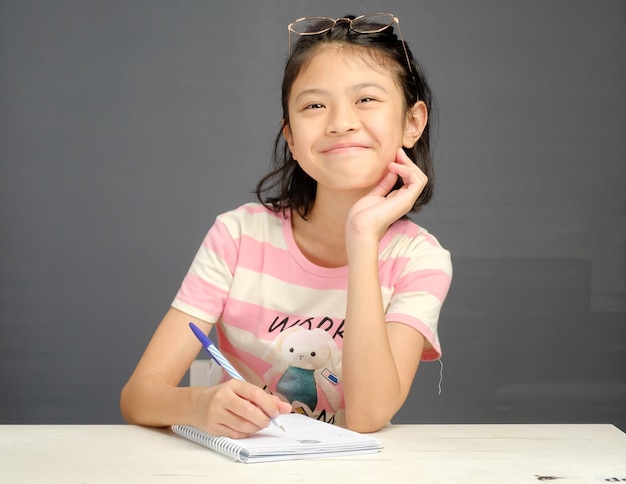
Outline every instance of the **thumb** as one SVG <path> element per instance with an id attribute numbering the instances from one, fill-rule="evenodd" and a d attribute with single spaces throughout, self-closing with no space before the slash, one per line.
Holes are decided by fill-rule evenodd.
<path id="1" fill-rule="evenodd" d="M 289 413 L 292 411 L 292 405 L 289 403 L 282 400 L 277 396 L 276 395 L 272 395 L 273 400 L 274 399 L 277 406 L 280 414 L 284 414 Z"/>

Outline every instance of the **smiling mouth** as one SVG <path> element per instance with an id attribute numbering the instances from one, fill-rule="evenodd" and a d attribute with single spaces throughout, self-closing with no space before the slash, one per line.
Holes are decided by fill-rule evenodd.
<path id="1" fill-rule="evenodd" d="M 337 145 L 323 151 L 322 153 L 327 154 L 342 154 L 349 153 L 366 149 L 366 147 L 362 145 Z"/>

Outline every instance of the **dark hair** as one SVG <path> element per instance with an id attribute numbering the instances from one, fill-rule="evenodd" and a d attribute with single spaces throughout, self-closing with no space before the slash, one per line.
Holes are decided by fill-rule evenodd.
<path id="1" fill-rule="evenodd" d="M 355 54 L 367 57 L 376 56 L 386 64 L 390 61 L 397 82 L 403 93 L 406 107 L 411 107 L 419 100 L 424 102 L 429 113 L 428 122 L 416 144 L 411 148 L 403 148 L 407 155 L 428 177 L 428 182 L 410 212 L 416 212 L 432 198 L 434 177 L 430 145 L 430 127 L 434 114 L 434 101 L 422 67 L 414 58 L 408 46 L 394 34 L 393 25 L 379 32 L 373 33 L 359 33 L 352 30 L 348 22 L 340 21 L 331 29 L 320 34 L 300 36 L 292 50 L 285 67 L 282 85 L 282 99 L 283 123 L 274 143 L 272 170 L 258 182 L 255 192 L 259 201 L 277 212 L 293 208 L 305 219 L 312 206 L 316 195 L 317 182 L 303 171 L 292 155 L 283 136 L 283 127 L 289 124 L 288 102 L 292 86 L 299 74 L 308 64 L 320 47 L 334 43 L 353 48 Z M 399 179 L 394 190 L 403 184 Z M 407 55 L 411 66 L 411 72 L 407 64 Z M 351 19 L 356 17 L 346 16 Z"/>

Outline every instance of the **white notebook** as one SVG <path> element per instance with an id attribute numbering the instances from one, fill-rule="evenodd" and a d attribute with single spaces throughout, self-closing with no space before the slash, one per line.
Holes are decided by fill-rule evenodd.
<path id="1" fill-rule="evenodd" d="M 223 454 L 235 461 L 248 463 L 329 457 L 375 453 L 381 450 L 382 446 L 376 438 L 330 424 L 296 413 L 279 416 L 285 432 L 272 425 L 247 438 L 235 439 L 211 435 L 190 425 L 175 425 L 171 428 L 176 434 Z"/>

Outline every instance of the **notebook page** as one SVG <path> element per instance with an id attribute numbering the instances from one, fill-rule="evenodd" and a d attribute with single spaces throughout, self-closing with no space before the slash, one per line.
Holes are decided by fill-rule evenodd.
<path id="1" fill-rule="evenodd" d="M 378 440 L 370 435 L 361 434 L 299 414 L 294 413 L 280 416 L 285 432 L 272 425 L 247 438 L 235 439 L 210 435 L 194 427 L 181 425 L 171 426 L 174 432 L 186 438 L 225 455 L 234 460 L 247 463 L 310 458 L 315 458 L 372 453 L 378 452 L 382 447 Z"/>

